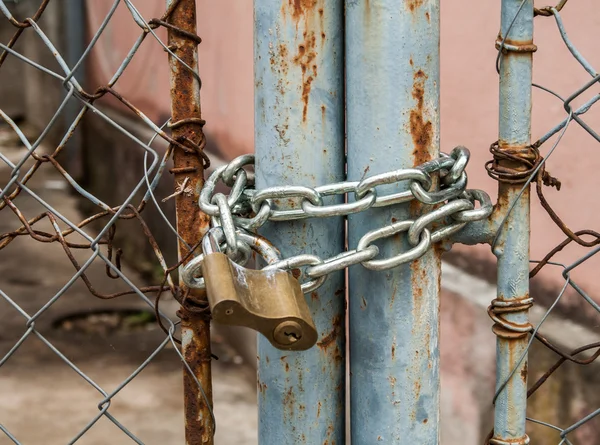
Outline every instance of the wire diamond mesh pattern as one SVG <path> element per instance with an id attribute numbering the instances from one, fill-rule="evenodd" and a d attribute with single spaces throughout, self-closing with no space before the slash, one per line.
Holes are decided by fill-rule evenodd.
<path id="1" fill-rule="evenodd" d="M 90 44 L 76 63 L 69 66 L 41 24 L 50 1 L 42 0 L 35 14 L 28 18 L 14 17 L 15 3 L 0 1 L 1 18 L 15 27 L 11 42 L 1 42 L 0 68 L 11 57 L 55 79 L 58 88 L 61 83 L 65 93 L 64 99 L 45 129 L 32 139 L 23 125 L 0 109 L 0 116 L 5 123 L 6 133 L 12 133 L 21 147 L 18 157 L 1 151 L 0 158 L 10 172 L 0 191 L 0 210 L 14 214 L 18 222 L 17 229 L 0 234 L 0 251 L 23 237 L 29 237 L 41 244 L 57 244 L 72 265 L 74 275 L 53 295 L 48 295 L 43 306 L 26 310 L 27 305 L 19 297 L 0 290 L 0 298 L 16 311 L 11 317 L 21 317 L 24 333 L 8 351 L 1 350 L 0 369 L 10 361 L 24 344 L 36 338 L 96 392 L 97 412 L 68 442 L 75 443 L 102 419 L 107 419 L 133 441 L 142 444 L 142 440 L 111 412 L 111 403 L 164 349 L 172 349 L 185 364 L 176 336 L 178 322 L 159 308 L 160 294 L 166 292 L 178 299 L 178 287 L 170 274 L 178 265 L 169 268 L 159 246 L 142 215 L 147 207 L 155 206 L 172 232 L 173 244 L 177 242 L 178 235 L 162 209 L 166 205 L 153 194 L 160 179 L 165 177 L 174 146 L 189 151 L 203 146 L 171 138 L 168 121 L 157 125 L 133 104 L 119 94 L 117 85 L 133 59 L 143 46 L 157 43 L 174 58 L 179 59 L 157 33 L 160 27 L 173 28 L 168 21 L 177 1 L 160 17 L 144 18 L 130 0 L 116 0 L 91 39 Z M 151 351 L 128 376 L 115 386 L 103 387 L 55 344 L 51 334 L 38 327 L 40 321 L 58 302 L 71 298 L 72 287 L 79 280 L 83 281 L 90 294 L 103 300 L 129 296 L 154 312 L 165 333 L 164 338 L 151 347 Z M 117 206 L 107 204 L 87 190 L 61 165 L 71 140 L 85 121 L 87 114 L 98 116 L 125 136 L 144 153 L 144 172 L 126 198 Z M 129 26 L 139 28 L 139 36 L 107 84 L 91 92 L 85 91 L 76 77 L 77 70 L 87 63 L 92 49 L 106 30 L 118 8 L 127 8 L 130 14 Z M 113 246 L 117 228 L 125 220 L 137 220 L 139 229 L 153 248 L 164 279 L 151 286 L 141 286 L 121 268 L 121 250 Z M 63 214 L 44 197 L 44 191 L 34 184 L 35 178 L 48 169 L 53 169 L 67 188 L 83 197 L 96 210 L 80 221 L 73 220 L 73 215 Z M 150 140 L 142 141 L 95 104 L 106 95 L 121 102 L 153 136 Z M 54 70 L 41 64 L 17 50 L 20 41 L 27 34 L 33 34 L 37 44 L 52 53 L 60 69 Z M 124 290 L 108 293 L 95 288 L 87 274 L 94 262 L 104 262 L 107 276 L 122 283 Z M 64 119 L 67 108 L 77 103 L 77 112 L 58 145 L 50 145 L 46 137 L 60 119 Z M 24 199 L 35 202 L 42 211 L 34 216 L 19 208 Z M 1 435 L 17 444 L 21 443 L 17 434 L 13 434 L 7 425 L 0 424 Z M 160 152 L 156 147 L 156 137 L 167 142 L 169 148 Z M 179 60 L 195 76 L 199 76 L 193 69 Z M 198 36 L 188 36 L 200 43 Z M 185 186 L 175 192 L 185 193 Z M 118 174 L 129 175 L 133 173 L 124 171 Z M 209 160 L 204 156 L 206 167 Z"/>
<path id="2" fill-rule="evenodd" d="M 552 168 L 552 154 L 560 147 L 564 135 L 572 125 L 579 125 L 590 136 L 585 142 L 600 143 L 600 135 L 586 121 L 584 116 L 600 99 L 596 91 L 600 76 L 569 38 L 561 13 L 568 0 L 563 0 L 558 5 L 535 9 L 536 20 L 554 20 L 561 38 L 571 55 L 590 76 L 590 80 L 566 97 L 560 95 L 547 86 L 533 83 L 533 87 L 552 95 L 561 102 L 566 113 L 566 118 L 554 126 L 531 146 L 535 150 L 540 149 L 544 157 L 531 169 L 526 185 L 533 184 L 540 203 L 552 220 L 567 238 L 540 260 L 532 260 L 531 279 L 546 267 L 559 270 L 564 281 L 564 285 L 550 303 L 539 323 L 532 329 L 528 349 L 537 342 L 556 355 L 551 360 L 552 365 L 546 369 L 544 363 L 536 363 L 532 357 L 540 357 L 540 353 L 529 357 L 529 372 L 535 371 L 536 375 L 530 377 L 528 395 L 530 404 L 545 391 L 547 397 L 557 390 L 552 383 L 555 373 L 566 363 L 583 366 L 593 364 L 600 355 L 600 341 L 584 344 L 572 350 L 565 350 L 549 341 L 544 332 L 544 323 L 554 311 L 561 313 L 567 307 L 563 301 L 569 288 L 579 297 L 582 304 L 577 305 L 589 325 L 596 326 L 597 314 L 600 310 L 597 297 L 592 296 L 572 277 L 577 268 L 594 257 L 600 250 L 600 233 L 589 229 L 572 231 L 553 209 L 543 193 L 545 185 L 561 190 L 561 182 L 546 171 L 546 167 Z M 597 423 L 600 408 L 584 412 L 579 411 L 580 418 L 573 423 L 570 417 L 575 394 L 561 395 L 557 409 L 566 413 L 562 416 L 564 424 L 556 425 L 543 418 L 527 418 L 536 431 L 532 435 L 532 442 L 565 444 L 584 443 L 596 443 L 600 429 Z M 556 259 L 563 250 L 572 243 L 586 248 L 586 252 L 574 261 L 564 263 Z M 508 379 L 497 388 L 494 400 L 505 387 Z M 591 95 L 589 99 L 576 107 L 573 102 Z M 551 331 L 548 335 L 558 340 L 561 335 Z M 537 39 L 536 46 L 543 48 L 544 42 Z M 521 10 L 527 1 L 522 1 Z M 567 7 L 577 7 L 575 3 Z M 536 227 L 531 227 L 534 234 Z M 498 64 L 502 57 L 500 52 Z"/>

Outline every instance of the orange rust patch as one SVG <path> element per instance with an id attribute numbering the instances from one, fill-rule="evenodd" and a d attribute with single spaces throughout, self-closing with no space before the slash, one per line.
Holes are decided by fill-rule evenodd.
<path id="1" fill-rule="evenodd" d="M 432 122 L 426 119 L 424 106 L 425 84 L 427 75 L 420 69 L 414 73 L 414 79 L 412 95 L 416 102 L 415 106 L 410 112 L 410 131 L 413 141 L 414 146 L 413 153 L 413 161 L 415 166 L 422 164 L 430 160 L 431 157 L 429 152 L 434 136 L 434 131 Z M 409 209 L 411 217 L 417 217 L 421 212 L 422 204 L 417 200 L 413 200 L 409 205 Z"/>
<path id="2" fill-rule="evenodd" d="M 264 394 L 266 390 L 268 387 L 265 383 L 258 381 L 258 388 L 259 392 Z"/>
<path id="3" fill-rule="evenodd" d="M 325 336 L 322 340 L 317 343 L 317 346 L 322 349 L 327 349 L 330 345 L 334 344 L 334 343 L 338 336 L 341 326 L 342 320 L 339 315 L 334 317 L 333 322 L 333 328 L 331 332 Z"/>
<path id="4" fill-rule="evenodd" d="M 409 213 L 413 219 L 419 217 L 422 213 L 422 208 L 425 206 L 421 202 L 415 199 L 409 202 Z"/>
<path id="5" fill-rule="evenodd" d="M 317 0 L 288 0 L 288 8 L 291 12 L 291 16 L 296 23 L 296 29 L 298 30 L 300 20 L 303 19 L 304 23 L 303 41 L 298 46 L 298 51 L 293 60 L 294 64 L 300 66 L 302 73 L 301 98 L 303 105 L 303 121 L 306 121 L 309 97 L 312 83 L 317 76 L 318 67 L 315 61 L 317 56 L 316 47 L 316 36 L 321 35 L 321 44 L 323 44 L 325 37 L 323 30 L 324 26 L 324 10 L 321 6 L 317 11 L 317 4 L 323 4 L 323 1 Z M 319 23 L 314 23 L 317 18 L 317 13 Z M 313 73 L 308 73 L 310 69 Z"/>
<path id="6" fill-rule="evenodd" d="M 391 356 L 392 360 L 395 360 L 396 345 L 394 344 L 392 344 L 391 351 Z"/>
<path id="7" fill-rule="evenodd" d="M 418 70 L 414 75 L 414 81 L 412 95 L 416 102 L 416 107 L 410 111 L 410 130 L 414 145 L 413 155 L 414 165 L 420 165 L 430 160 L 429 150 L 433 139 L 433 126 L 430 120 L 426 120 L 424 116 L 424 105 L 425 83 L 426 75 L 422 70 Z"/>
<path id="8" fill-rule="evenodd" d="M 319 300 L 319 296 L 318 292 L 314 291 L 311 294 L 311 299 L 314 301 Z"/>
<path id="9" fill-rule="evenodd" d="M 331 442 L 331 445 L 335 445 L 335 441 L 333 439 L 330 443 L 329 440 L 334 432 L 334 427 L 332 423 L 331 422 L 328 426 L 326 433 L 327 437 L 328 437 L 323 444 L 324 445 L 329 445 Z"/>
<path id="10" fill-rule="evenodd" d="M 416 318 L 420 317 L 422 304 L 423 300 L 423 289 L 422 284 L 425 279 L 427 279 L 427 274 L 425 270 L 421 265 L 419 261 L 415 261 L 410 264 L 411 270 L 411 282 L 413 298 L 413 316 Z"/>
<path id="11" fill-rule="evenodd" d="M 286 85 L 287 87 L 286 79 L 289 69 L 289 52 L 287 46 L 281 42 L 275 49 L 276 50 L 270 52 L 270 61 L 271 69 L 274 73 L 278 73 L 277 89 L 279 94 L 283 96 L 286 92 Z"/>
<path id="12" fill-rule="evenodd" d="M 415 390 L 415 399 L 418 399 L 420 394 L 421 389 L 421 385 L 420 381 L 416 381 L 414 384 Z"/>
<path id="13" fill-rule="evenodd" d="M 405 3 L 407 3 L 407 6 L 410 11 L 413 12 L 423 5 L 424 1 L 425 0 L 409 0 Z"/>
<path id="14" fill-rule="evenodd" d="M 318 402 L 317 411 L 317 418 L 321 417 L 320 416 L 321 410 L 322 405 L 320 401 Z"/>
<path id="15" fill-rule="evenodd" d="M 429 12 L 426 12 L 425 15 L 426 18 L 429 23 L 431 22 L 431 18 Z"/>
<path id="16" fill-rule="evenodd" d="M 289 388 L 286 393 L 283 399 L 284 409 L 284 411 L 289 411 L 290 417 L 291 419 L 294 415 L 294 409 L 296 404 L 295 401 L 295 396 L 293 390 L 293 388 Z"/>
<path id="17" fill-rule="evenodd" d="M 528 365 L 526 361 L 520 373 L 521 378 L 523 382 L 525 382 L 527 381 Z"/>
<path id="18" fill-rule="evenodd" d="M 339 347 L 336 347 L 335 353 L 334 354 L 333 359 L 336 364 L 339 364 L 343 362 L 343 356 L 341 352 Z"/>
<path id="19" fill-rule="evenodd" d="M 317 4 L 317 0 L 288 0 L 288 4 L 291 10 L 292 16 L 295 21 L 299 21 L 305 15 L 313 10 Z"/>
<path id="20" fill-rule="evenodd" d="M 317 55 L 315 48 L 316 46 L 316 42 L 315 31 L 304 31 L 304 42 L 298 45 L 298 51 L 293 60 L 294 64 L 301 67 L 302 74 L 301 97 L 303 105 L 303 122 L 305 122 L 307 117 L 309 99 L 312 83 L 317 75 L 318 68 L 315 62 Z M 309 74 L 309 68 L 313 72 Z"/>

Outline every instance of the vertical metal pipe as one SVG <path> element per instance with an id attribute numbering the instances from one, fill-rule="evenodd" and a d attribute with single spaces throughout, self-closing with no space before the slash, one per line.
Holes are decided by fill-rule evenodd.
<path id="1" fill-rule="evenodd" d="M 286 1 L 276 0 L 254 0 L 255 33 L 255 143 L 257 179 L 257 188 L 289 184 L 313 186 L 344 180 L 343 2 L 339 0 Z M 319 336 L 316 346 L 305 352 L 290 352 L 274 349 L 267 340 L 258 336 L 259 441 L 260 445 L 301 444 L 343 444 L 345 416 L 345 289 L 343 272 L 331 274 L 321 289 L 306 296 Z M 335 255 L 344 249 L 344 218 L 319 218 L 286 223 L 279 222 L 268 225 L 263 233 L 279 247 L 284 257 L 301 253 L 311 253 L 324 257 Z M 284 207 L 298 206 L 298 201 L 276 203 Z"/>
<path id="2" fill-rule="evenodd" d="M 390 444 L 437 444 L 439 440 L 439 320 L 440 250 L 433 249 L 418 261 L 383 272 L 374 272 L 358 266 L 351 267 L 349 273 L 351 424 L 353 445 Z M 353 181 L 392 169 L 412 167 L 439 156 L 439 0 L 377 0 L 346 0 L 346 43 L 348 179 Z M 349 242 L 351 249 L 367 231 L 402 220 L 413 219 L 424 211 L 416 201 L 405 205 L 376 209 L 349 216 Z M 380 244 L 380 255 L 388 256 L 407 250 L 409 246 L 405 236 L 398 235 Z M 408 189 L 405 183 L 380 187 L 385 194 Z"/>
<path id="3" fill-rule="evenodd" d="M 498 313 L 502 322 L 495 324 L 493 329 L 497 337 L 497 388 L 501 387 L 526 351 L 528 340 L 527 333 L 519 332 L 519 327 L 528 327 L 529 289 L 529 211 L 530 201 L 529 188 L 518 198 L 522 184 L 509 184 L 501 182 L 499 186 L 498 210 L 502 214 L 509 209 L 514 201 L 519 199 L 508 216 L 494 247 L 494 253 L 498 259 L 498 278 L 497 297 L 491 308 Z M 500 90 L 499 149 L 527 156 L 530 150 L 532 93 L 531 94 L 533 38 L 533 0 L 502 0 L 501 33 L 496 46 L 504 40 L 505 46 L 500 62 Z M 496 445 L 530 443 L 525 431 L 527 388 L 527 359 L 525 358 L 496 399 L 495 412 L 494 435 L 490 443 Z M 503 161 L 505 167 L 519 168 L 520 166 Z"/>
<path id="4" fill-rule="evenodd" d="M 178 314 L 181 318 L 182 340 L 182 349 L 185 360 L 202 386 L 202 393 L 195 379 L 184 366 L 184 400 L 186 445 L 213 445 L 214 425 L 212 414 L 211 350 L 210 345 L 210 318 L 205 310 L 208 305 L 205 290 L 191 289 L 188 294 Z M 168 46 L 179 59 L 169 55 L 171 98 L 171 118 L 172 138 L 189 146 L 192 142 L 200 150 L 204 144 L 203 125 L 201 119 L 200 86 L 197 76 L 198 55 L 197 50 L 198 42 L 174 29 L 168 28 Z M 174 173 L 176 185 L 186 184 L 193 192 L 179 194 L 176 198 L 177 229 L 183 241 L 178 242 L 179 258 L 188 256 L 189 248 L 197 245 L 208 228 L 210 220 L 208 216 L 200 212 L 198 205 L 199 194 L 203 184 L 203 160 L 197 152 L 187 152 L 175 146 L 173 158 L 174 168 L 185 168 L 185 173 Z M 169 23 L 177 28 L 192 34 L 196 35 L 196 0 L 167 0 L 167 7 L 177 4 L 168 19 Z M 183 294 L 188 291 L 181 280 L 180 284 Z M 194 69 L 195 75 L 181 62 Z"/>

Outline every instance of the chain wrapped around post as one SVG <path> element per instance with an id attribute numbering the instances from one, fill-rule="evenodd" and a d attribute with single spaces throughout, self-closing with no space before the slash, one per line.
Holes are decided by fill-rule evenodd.
<path id="1" fill-rule="evenodd" d="M 465 170 L 470 155 L 468 149 L 458 146 L 451 153 L 413 168 L 401 169 L 366 177 L 360 181 L 328 184 L 312 188 L 300 185 L 271 187 L 259 191 L 254 189 L 253 155 L 244 155 L 215 170 L 205 183 L 199 198 L 200 209 L 211 217 L 211 231 L 206 235 L 214 245 L 213 252 L 224 253 L 229 259 L 231 272 L 227 272 L 227 283 L 243 293 L 251 286 L 246 281 L 247 270 L 243 268 L 249 258 L 252 250 L 257 251 L 267 262 L 262 272 L 289 271 L 305 267 L 301 289 L 304 294 L 319 288 L 331 273 L 358 264 L 372 270 L 386 270 L 419 259 L 436 243 L 447 239 L 470 222 L 488 218 L 493 209 L 490 197 L 482 190 L 467 190 L 467 176 Z M 364 211 L 372 207 L 390 206 L 415 200 L 431 206 L 433 210 L 414 220 L 397 221 L 364 234 L 355 248 L 326 259 L 308 253 L 282 259 L 272 253 L 278 251 L 268 240 L 249 234 L 270 221 L 279 221 L 342 216 Z M 213 254 L 203 253 L 190 260 L 181 270 L 182 280 L 191 288 L 216 288 L 205 283 L 206 258 Z M 378 258 L 379 249 L 373 242 L 405 232 L 412 249 L 389 258 Z M 384 196 L 378 195 L 377 186 L 405 182 L 408 190 Z M 248 306 L 240 308 L 245 313 L 240 323 L 256 330 L 262 314 L 247 317 Z M 327 197 L 352 194 L 354 199 L 342 204 L 328 204 Z M 230 194 L 214 193 L 219 181 L 230 187 Z M 219 301 L 209 289 L 208 296 L 212 309 Z M 433 175 L 439 176 L 440 189 L 433 189 Z M 288 350 L 307 345 L 299 342 L 295 345 L 288 345 Z M 221 321 L 232 324 L 231 319 L 224 316 Z M 224 265 L 220 270 L 225 272 L 228 268 Z M 272 342 L 274 337 L 265 334 Z M 228 315 L 234 315 L 232 308 Z"/>

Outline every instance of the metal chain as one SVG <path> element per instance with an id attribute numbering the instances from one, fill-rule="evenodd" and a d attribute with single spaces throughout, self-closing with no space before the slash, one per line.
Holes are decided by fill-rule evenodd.
<path id="1" fill-rule="evenodd" d="M 277 269 L 290 270 L 305 267 L 304 276 L 309 280 L 301 285 L 305 293 L 312 292 L 323 284 L 329 274 L 357 264 L 372 270 L 386 270 L 418 259 L 436 243 L 448 238 L 470 222 L 487 218 L 493 209 L 490 197 L 482 190 L 466 190 L 467 178 L 465 170 L 470 154 L 467 148 L 457 146 L 450 155 L 443 154 L 438 158 L 413 168 L 400 169 L 367 177 L 360 181 L 347 181 L 319 186 L 314 188 L 294 185 L 269 187 L 259 191 L 254 189 L 254 173 L 246 168 L 254 166 L 254 155 L 244 155 L 215 170 L 205 183 L 200 195 L 199 204 L 201 210 L 211 216 L 211 226 L 222 232 L 220 248 L 234 261 L 241 265 L 247 263 L 251 249 L 256 251 L 268 262 L 264 270 Z M 416 199 L 424 204 L 440 206 L 414 220 L 399 221 L 366 233 L 359 241 L 356 248 L 326 259 L 310 254 L 303 254 L 275 261 L 277 249 L 266 240 L 248 233 L 259 228 L 269 221 L 286 221 L 318 217 L 344 216 L 374 208 L 406 203 Z M 379 258 L 379 249 L 373 242 L 405 232 L 411 249 L 389 258 Z M 205 287 L 200 272 L 204 256 L 200 254 L 186 265 L 181 274 L 185 282 L 192 287 Z M 380 195 L 377 186 L 406 183 L 406 190 L 387 195 Z M 341 204 L 327 204 L 325 197 L 348 195 L 355 199 Z M 231 188 L 229 195 L 214 192 L 219 181 Z M 433 174 L 439 175 L 439 189 L 434 188 Z M 281 202 L 292 203 L 294 207 L 282 207 Z"/>

